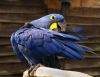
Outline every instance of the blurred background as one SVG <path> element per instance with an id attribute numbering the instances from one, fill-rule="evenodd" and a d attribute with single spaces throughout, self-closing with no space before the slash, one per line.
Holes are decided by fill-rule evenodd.
<path id="1" fill-rule="evenodd" d="M 82 61 L 76 61 L 68 59 L 60 59 L 62 67 L 62 68 L 66 70 L 66 69 L 78 71 L 82 72 L 87 73 L 94 76 L 95 77 L 100 77 L 100 0 L 0 0 L 0 77 L 22 77 L 22 73 L 26 70 L 26 66 L 19 61 L 16 57 L 12 50 L 10 42 L 10 37 L 12 32 L 16 31 L 19 27 L 23 26 L 25 22 L 33 20 L 50 13 L 59 13 L 64 14 L 65 17 L 68 25 L 71 26 L 80 26 L 84 27 L 87 31 L 85 32 L 86 34 L 89 38 L 90 39 L 79 43 L 90 47 L 93 48 L 95 53 L 97 53 L 97 55 L 93 55 L 85 54 L 86 59 Z"/>

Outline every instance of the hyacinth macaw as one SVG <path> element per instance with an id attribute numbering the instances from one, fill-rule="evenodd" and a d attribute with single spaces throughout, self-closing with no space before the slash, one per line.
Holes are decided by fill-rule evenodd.
<path id="1" fill-rule="evenodd" d="M 38 19 L 32 21 L 27 24 L 12 34 L 11 39 L 11 41 L 12 47 L 18 58 L 23 62 L 31 66 L 33 66 L 39 63 L 49 67 L 58 68 L 60 67 L 59 60 L 58 61 L 58 56 L 64 57 L 68 57 L 73 59 L 76 60 L 81 60 L 85 58 L 81 55 L 85 52 L 92 50 L 88 48 L 88 47 L 80 45 L 75 43 L 76 41 L 80 41 L 82 39 L 77 36 L 56 32 L 59 31 L 61 29 L 61 25 L 58 24 L 61 23 L 65 20 L 64 19 L 63 15 L 59 14 L 50 14 L 48 15 L 47 15 Z"/>

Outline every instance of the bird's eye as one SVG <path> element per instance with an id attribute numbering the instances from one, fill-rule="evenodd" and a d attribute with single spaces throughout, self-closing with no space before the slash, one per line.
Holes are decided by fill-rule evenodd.
<path id="1" fill-rule="evenodd" d="M 55 19 L 55 16 L 50 16 L 50 19 L 53 20 Z"/>

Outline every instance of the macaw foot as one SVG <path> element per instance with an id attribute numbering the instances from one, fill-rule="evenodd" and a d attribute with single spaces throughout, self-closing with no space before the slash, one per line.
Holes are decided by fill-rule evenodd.
<path id="1" fill-rule="evenodd" d="M 34 77 L 34 72 L 40 67 L 44 67 L 44 65 L 40 64 L 36 64 L 38 65 L 32 66 L 23 73 L 23 77 Z"/>
<path id="2" fill-rule="evenodd" d="M 44 67 L 44 65 L 40 64 L 36 64 L 38 65 L 32 66 L 30 67 L 28 71 L 28 73 L 29 77 L 30 77 L 34 76 L 34 72 L 40 67 Z"/>

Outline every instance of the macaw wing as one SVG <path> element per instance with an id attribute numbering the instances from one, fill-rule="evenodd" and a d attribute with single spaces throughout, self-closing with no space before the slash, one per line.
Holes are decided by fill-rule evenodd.
<path id="1" fill-rule="evenodd" d="M 86 40 L 87 38 L 88 37 L 84 34 L 87 30 L 83 27 L 76 25 L 78 26 L 67 26 L 66 31 L 67 33 L 72 34 L 79 37 L 80 38 L 82 39 L 80 40 Z"/>
<path id="2" fill-rule="evenodd" d="M 29 66 L 28 63 L 28 62 L 20 51 L 18 45 L 15 40 L 15 34 L 14 32 L 11 36 L 11 40 L 10 38 L 11 42 L 11 44 L 14 52 L 19 59 L 28 66 Z"/>
<path id="3" fill-rule="evenodd" d="M 82 55 L 82 53 L 86 51 L 86 49 L 79 45 L 70 41 L 75 40 L 77 41 L 80 40 L 78 37 L 72 35 L 64 34 L 49 30 L 45 29 L 25 29 L 27 30 L 23 30 L 23 32 L 18 33 L 18 36 L 16 38 L 17 43 L 20 45 L 21 45 L 26 48 L 30 50 L 28 51 L 32 51 L 27 53 L 30 54 L 32 56 L 41 57 L 51 55 L 55 55 L 59 56 L 70 57 L 70 58 L 80 60 L 84 58 Z M 65 41 L 66 39 L 66 43 Z"/>

